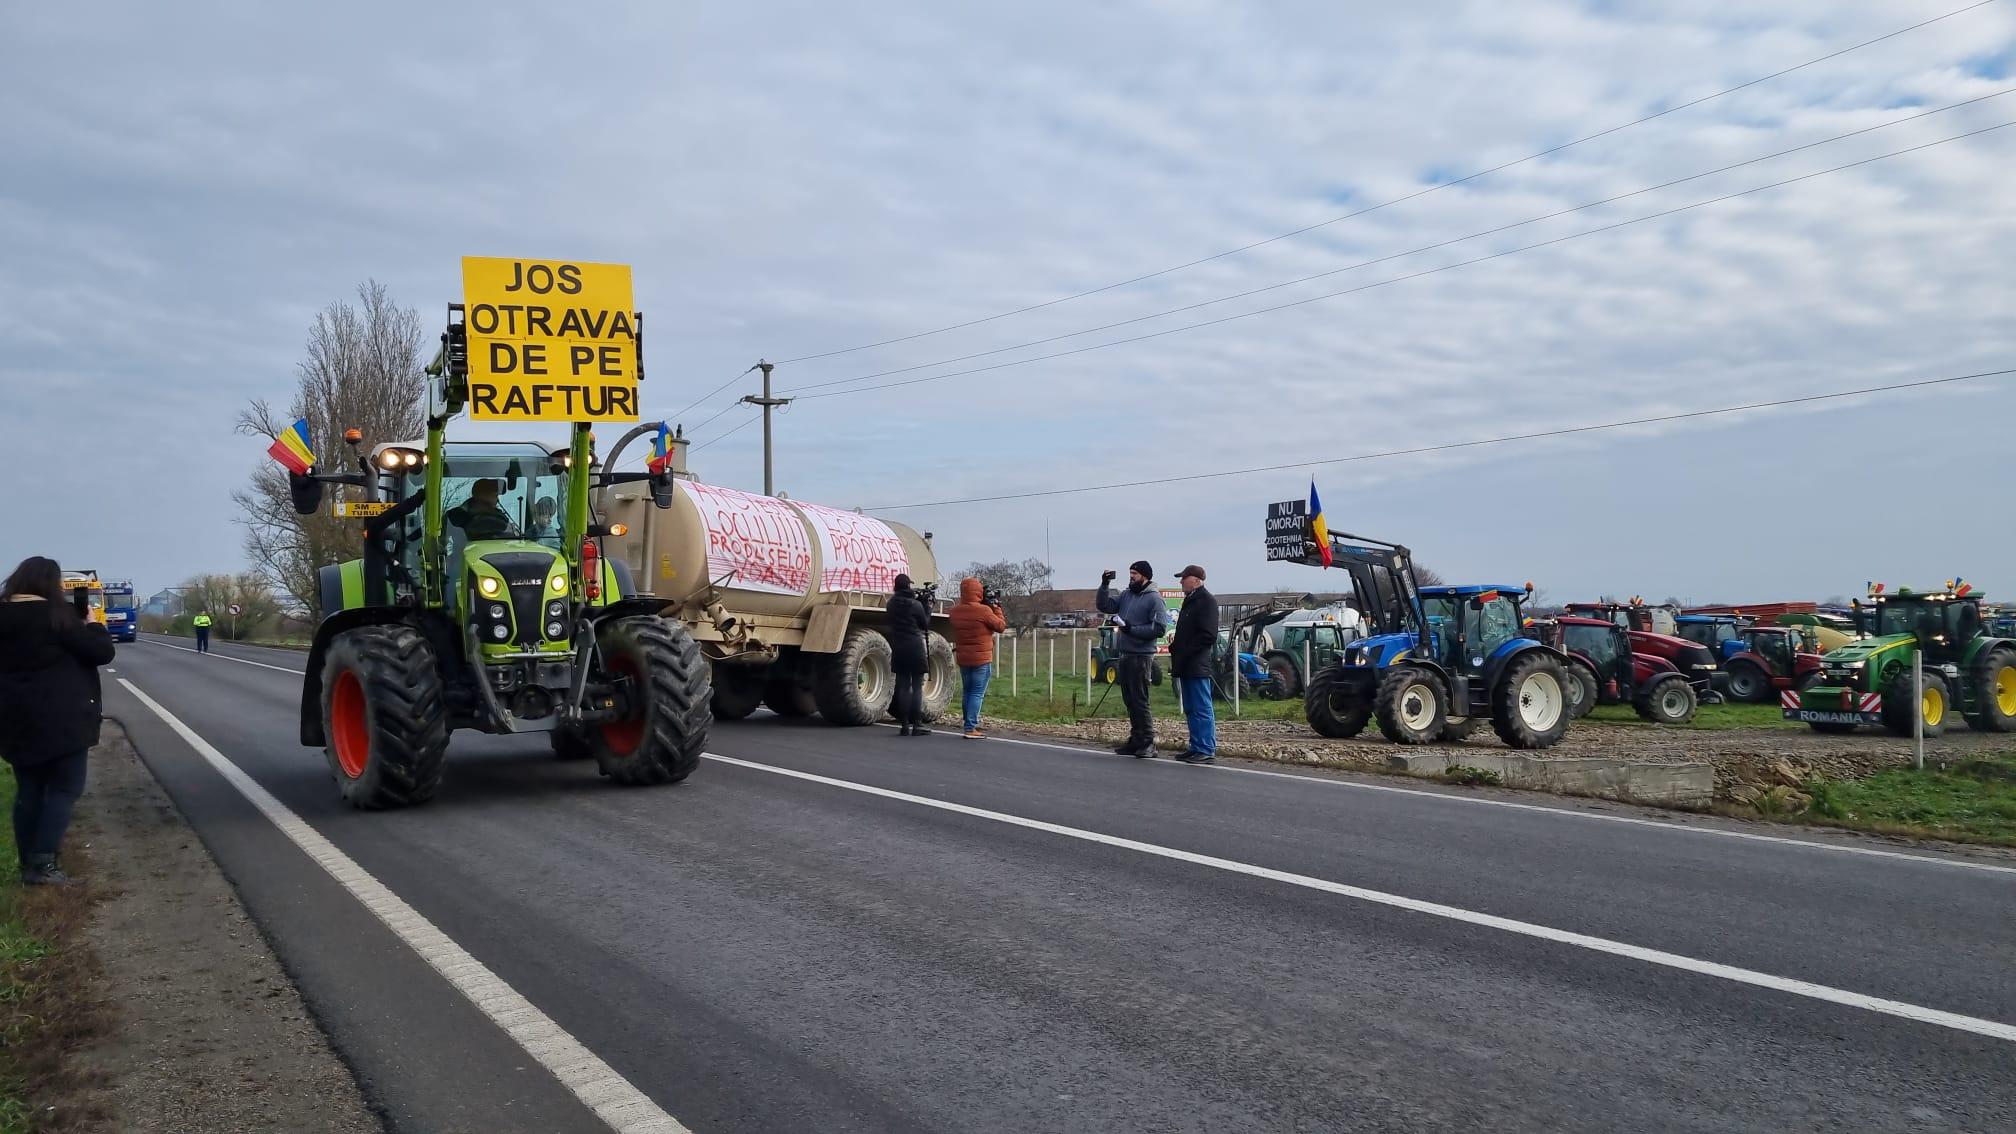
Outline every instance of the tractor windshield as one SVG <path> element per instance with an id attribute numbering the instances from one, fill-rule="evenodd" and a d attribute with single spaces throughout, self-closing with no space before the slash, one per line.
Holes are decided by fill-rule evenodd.
<path id="1" fill-rule="evenodd" d="M 1877 613 L 1877 635 L 1882 636 L 1911 633 L 1926 642 L 1955 643 L 1966 641 L 1979 630 L 1979 616 L 1975 604 L 1967 602 L 1898 602 L 1894 600 L 1881 605 Z"/>
<path id="2" fill-rule="evenodd" d="M 1614 627 L 1571 624 L 1564 626 L 1563 644 L 1567 650 L 1587 657 L 1602 671 L 1607 672 L 1607 667 L 1620 656 L 1618 637 Z"/>
<path id="3" fill-rule="evenodd" d="M 1745 635 L 1749 648 L 1779 670 L 1789 673 L 1793 664 L 1794 640 L 1791 632 L 1780 630 L 1753 630 Z"/>
<path id="4" fill-rule="evenodd" d="M 458 445 L 448 451 L 443 472 L 443 505 L 450 531 L 466 540 L 517 539 L 535 540 L 559 550 L 565 521 L 566 483 L 564 470 L 556 469 L 550 456 L 537 445 Z"/>
<path id="5" fill-rule="evenodd" d="M 1683 622 L 1678 624 L 1678 636 L 1713 649 L 1724 639 L 1735 636 L 1734 628 L 1721 623 L 1711 622 L 1700 623 L 1692 622 Z"/>

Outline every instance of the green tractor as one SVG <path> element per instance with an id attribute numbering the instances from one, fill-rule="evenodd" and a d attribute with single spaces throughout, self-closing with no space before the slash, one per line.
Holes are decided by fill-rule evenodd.
<path id="1" fill-rule="evenodd" d="M 1874 591 L 1866 602 L 1855 603 L 1857 627 L 1867 636 L 1824 654 L 1818 679 L 1803 690 L 1782 692 L 1783 716 L 1824 733 L 1848 733 L 1860 724 L 1879 725 L 1897 737 L 1912 735 L 1921 711 L 1925 736 L 1941 735 L 1956 709 L 1975 731 L 2016 732 L 2016 640 L 1991 635 L 1984 625 L 1981 597 L 1965 585 L 1936 592 Z M 1914 693 L 1913 651 L 1923 651 L 1923 693 Z"/>
<path id="2" fill-rule="evenodd" d="M 671 474 L 605 472 L 596 467 L 588 423 L 573 423 L 569 449 L 556 452 L 536 443 L 447 442 L 444 429 L 468 400 L 467 338 L 457 303 L 430 374 L 430 405 L 424 442 L 377 445 L 366 459 L 356 430 L 348 433 L 356 471 L 289 473 L 293 507 L 303 515 L 317 512 L 328 483 L 360 488 L 364 500 L 343 505 L 349 514 L 364 514 L 362 558 L 321 568 L 320 594 L 324 615 L 309 653 L 300 706 L 301 743 L 325 749 L 331 771 L 347 801 L 366 809 L 418 804 L 437 793 L 450 731 L 469 728 L 495 734 L 547 733 L 557 756 L 595 759 L 602 774 L 623 785 L 665 784 L 684 780 L 697 766 L 711 723 L 709 665 L 680 622 L 659 617 L 665 602 L 633 592 L 627 570 L 602 554 L 601 537 L 623 534 L 596 521 L 590 502 L 591 489 L 646 480 L 658 508 L 674 503 Z"/>

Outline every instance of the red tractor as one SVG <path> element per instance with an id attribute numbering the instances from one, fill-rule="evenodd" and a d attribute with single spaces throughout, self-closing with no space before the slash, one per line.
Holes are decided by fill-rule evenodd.
<path id="1" fill-rule="evenodd" d="M 1533 621 L 1528 628 L 1536 639 L 1567 654 L 1565 697 L 1571 718 L 1581 718 L 1598 704 L 1631 704 L 1640 717 L 1653 723 L 1675 725 L 1691 722 L 1700 703 L 1695 685 L 1668 660 L 1637 649 L 1639 635 L 1605 619 L 1571 616 Z"/>
<path id="2" fill-rule="evenodd" d="M 1821 679 L 1822 655 L 1811 649 L 1798 627 L 1752 626 L 1740 630 L 1734 643 L 1740 641 L 1740 648 L 1726 654 L 1723 666 L 1725 673 L 1724 687 L 1730 700 L 1741 703 L 1760 703 L 1773 701 L 1778 693 L 1788 690 L 1802 690 Z"/>
<path id="3" fill-rule="evenodd" d="M 1632 651 L 1665 660 L 1687 680 L 1700 704 L 1720 704 L 1724 698 L 1714 689 L 1718 665 L 1714 651 L 1700 644 L 1668 632 L 1655 632 L 1655 626 L 1674 626 L 1674 607 L 1652 606 L 1636 600 L 1628 602 L 1569 603 L 1565 609 L 1571 614 L 1606 621 L 1626 630 L 1630 635 Z"/>

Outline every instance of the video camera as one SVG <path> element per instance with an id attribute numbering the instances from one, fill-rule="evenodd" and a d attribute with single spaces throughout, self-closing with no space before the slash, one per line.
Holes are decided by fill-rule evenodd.
<path id="1" fill-rule="evenodd" d="M 915 587 L 913 591 L 915 597 L 929 609 L 935 607 L 937 601 L 938 583 L 934 581 Z"/>
<path id="2" fill-rule="evenodd" d="M 1003 596 L 999 590 L 990 584 L 983 583 L 983 604 L 989 606 L 1001 606 Z"/>

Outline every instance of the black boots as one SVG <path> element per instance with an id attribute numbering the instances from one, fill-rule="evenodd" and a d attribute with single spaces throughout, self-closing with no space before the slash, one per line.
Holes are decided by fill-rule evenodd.
<path id="1" fill-rule="evenodd" d="M 899 736 L 918 736 L 931 735 L 932 730 L 926 728 L 922 725 L 902 724 L 899 730 Z"/>
<path id="2" fill-rule="evenodd" d="M 24 886 L 46 885 L 61 886 L 73 885 L 77 881 L 67 876 L 56 864 L 54 855 L 32 855 L 24 857 L 21 866 L 21 881 Z"/>

